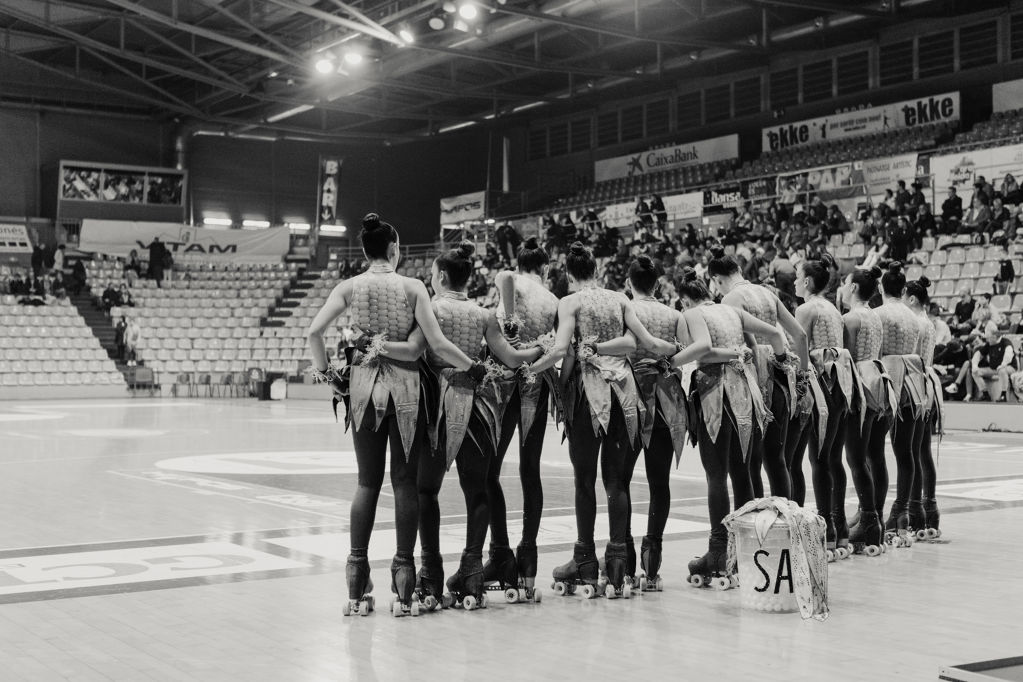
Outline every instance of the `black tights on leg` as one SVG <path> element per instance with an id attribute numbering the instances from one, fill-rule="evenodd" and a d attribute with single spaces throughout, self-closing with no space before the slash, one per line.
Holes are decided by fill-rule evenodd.
<path id="1" fill-rule="evenodd" d="M 819 429 L 815 427 L 810 435 L 810 445 L 811 451 L 810 460 L 817 513 L 826 518 L 831 516 L 833 508 L 833 488 L 834 484 L 832 465 L 835 459 L 836 441 L 839 459 L 842 445 L 839 434 L 844 438 L 846 409 L 844 397 L 836 380 L 830 391 L 824 385 L 828 414 L 823 443 L 820 440 Z"/>
<path id="2" fill-rule="evenodd" d="M 862 426 L 857 414 L 851 414 L 847 420 L 846 427 L 846 458 L 853 481 L 857 495 L 859 508 L 865 512 L 875 511 L 875 498 L 874 481 L 868 460 L 868 450 L 872 432 L 875 427 L 880 428 L 880 422 L 876 411 L 868 410 L 863 417 Z"/>
<path id="3" fill-rule="evenodd" d="M 650 537 L 661 538 L 666 524 L 670 509 L 670 470 L 673 458 L 674 446 L 670 431 L 659 414 L 648 445 L 644 450 L 644 458 L 650 497 L 646 535 Z"/>
<path id="4" fill-rule="evenodd" d="M 805 503 L 806 491 L 805 475 L 803 471 L 803 459 L 807 448 L 811 430 L 815 428 L 815 417 L 810 417 L 805 424 L 801 423 L 801 419 L 797 417 L 791 420 L 786 445 L 786 455 L 791 483 L 791 494 L 790 499 L 802 507 Z"/>
<path id="5" fill-rule="evenodd" d="M 891 440 L 895 456 L 897 469 L 897 481 L 896 502 L 905 505 L 909 500 L 913 490 L 916 465 L 916 454 L 914 447 L 918 421 L 913 418 L 911 407 L 903 407 L 900 411 L 900 420 L 894 425 Z"/>
<path id="6" fill-rule="evenodd" d="M 490 518 L 486 485 L 492 454 L 482 452 L 467 434 L 457 455 L 456 461 L 460 485 L 465 499 L 467 518 L 467 526 L 465 554 L 481 556 Z"/>

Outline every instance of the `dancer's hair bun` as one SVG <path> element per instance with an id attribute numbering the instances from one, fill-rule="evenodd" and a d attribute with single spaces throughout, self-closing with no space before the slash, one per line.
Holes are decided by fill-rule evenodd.
<path id="1" fill-rule="evenodd" d="M 523 248 L 530 250 L 535 250 L 539 248 L 539 243 L 536 237 L 528 237 L 523 244 Z"/>
<path id="2" fill-rule="evenodd" d="M 836 263 L 834 258 L 830 253 L 825 252 L 820 255 L 820 260 L 823 265 L 828 268 L 836 268 Z"/>
<path id="3" fill-rule="evenodd" d="M 879 279 L 883 274 L 881 268 L 876 265 L 871 267 L 868 271 L 871 277 L 875 279 Z"/>
<path id="4" fill-rule="evenodd" d="M 576 241 L 570 247 L 570 252 L 572 255 L 579 256 L 586 255 L 587 251 L 586 247 L 580 242 Z"/>
<path id="5" fill-rule="evenodd" d="M 725 257 L 725 251 L 723 247 L 719 245 L 711 246 L 709 250 L 712 258 L 715 259 L 720 259 Z"/>
<path id="6" fill-rule="evenodd" d="M 695 281 L 698 279 L 698 274 L 695 269 L 690 267 L 687 267 L 682 270 L 681 280 L 683 283 Z"/>
<path id="7" fill-rule="evenodd" d="M 929 279 L 925 276 L 921 276 L 917 282 L 922 288 L 927 289 L 930 287 L 931 283 Z"/>
<path id="8" fill-rule="evenodd" d="M 888 271 L 890 275 L 896 276 L 902 273 L 903 265 L 901 261 L 891 261 L 888 266 Z"/>
<path id="9" fill-rule="evenodd" d="M 460 257 L 468 259 L 475 253 L 475 244 L 468 240 L 462 240 L 456 249 Z"/>
<path id="10" fill-rule="evenodd" d="M 381 228 L 381 220 L 379 215 L 375 213 L 367 213 L 362 220 L 362 225 L 365 230 L 370 231 Z"/>
<path id="11" fill-rule="evenodd" d="M 637 257 L 636 262 L 639 267 L 645 270 L 651 270 L 656 269 L 653 260 L 647 255 L 644 254 Z"/>

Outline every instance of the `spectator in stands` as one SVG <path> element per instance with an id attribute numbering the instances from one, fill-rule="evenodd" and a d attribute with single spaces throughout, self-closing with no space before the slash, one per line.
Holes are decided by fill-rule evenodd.
<path id="1" fill-rule="evenodd" d="M 119 304 L 117 305 L 134 307 L 135 303 L 127 283 L 121 282 L 118 292 Z"/>
<path id="2" fill-rule="evenodd" d="M 115 343 L 117 351 L 117 357 L 122 363 L 125 359 L 125 332 L 127 325 L 126 316 L 122 315 L 117 322 L 115 326 Z"/>
<path id="3" fill-rule="evenodd" d="M 908 211 L 912 198 L 910 192 L 906 189 L 906 184 L 904 180 L 897 180 L 897 190 L 894 196 L 894 207 L 897 214 L 903 214 Z"/>
<path id="4" fill-rule="evenodd" d="M 961 295 L 960 300 L 956 303 L 954 311 L 954 321 L 956 331 L 961 334 L 967 334 L 972 330 L 973 326 L 971 321 L 977 304 L 972 294 L 972 290 L 968 285 L 961 288 Z"/>
<path id="5" fill-rule="evenodd" d="M 883 235 L 877 235 L 874 239 L 870 249 L 866 252 L 864 260 L 860 265 L 859 268 L 868 270 L 873 267 L 880 266 L 880 262 L 885 258 L 888 252 L 889 248 Z"/>
<path id="6" fill-rule="evenodd" d="M 812 216 L 818 224 L 823 223 L 827 220 L 828 214 L 828 209 L 821 199 L 819 195 L 815 195 L 812 199 L 809 207 L 807 210 L 808 218 Z"/>
<path id="7" fill-rule="evenodd" d="M 87 272 L 83 262 L 80 258 L 75 263 L 72 269 L 71 279 L 69 288 L 69 292 L 73 295 L 77 296 L 86 288 L 87 282 Z"/>
<path id="8" fill-rule="evenodd" d="M 570 244 L 574 243 L 576 235 L 576 227 L 569 213 L 562 213 L 559 218 L 560 237 L 566 246 Z"/>
<path id="9" fill-rule="evenodd" d="M 895 213 L 897 213 L 895 195 L 892 189 L 885 189 L 885 196 L 878 206 L 881 216 L 887 221 L 888 217 Z"/>
<path id="10" fill-rule="evenodd" d="M 975 191 L 973 196 L 979 197 L 983 205 L 989 206 L 994 195 L 994 188 L 986 180 L 984 176 L 977 176 L 977 179 L 974 184 Z"/>
<path id="11" fill-rule="evenodd" d="M 1011 213 L 1004 205 L 1001 196 L 994 196 L 990 210 L 991 216 L 982 233 L 985 242 L 990 242 L 994 239 L 996 234 L 1000 235 L 1004 235 L 1005 228 L 1012 219 Z"/>
<path id="12" fill-rule="evenodd" d="M 941 316 L 941 308 L 935 303 L 931 303 L 928 310 L 928 315 L 935 328 L 935 340 L 936 348 L 942 346 L 946 345 L 953 339 L 952 334 L 949 326 Z"/>
<path id="13" fill-rule="evenodd" d="M 642 196 L 637 196 L 636 199 L 635 215 L 638 221 L 645 225 L 653 224 L 653 216 L 649 204 L 644 200 Z"/>
<path id="14" fill-rule="evenodd" d="M 926 197 L 922 191 L 922 183 L 915 181 L 911 184 L 912 190 L 909 207 L 909 211 L 912 215 L 916 215 L 920 212 L 921 207 L 927 205 Z"/>
<path id="15" fill-rule="evenodd" d="M 999 273 L 994 279 L 994 289 L 996 294 L 1005 294 L 1015 279 L 1016 275 L 1013 261 L 1008 251 L 1007 244 L 1003 244 L 1001 248 L 1001 253 L 999 259 Z"/>
<path id="16" fill-rule="evenodd" d="M 522 236 L 510 223 L 505 222 L 495 230 L 495 237 L 497 241 L 501 258 L 505 263 L 514 264 L 515 260 L 515 256 L 522 241 Z"/>
<path id="17" fill-rule="evenodd" d="M 962 199 L 957 195 L 957 191 L 955 187 L 950 187 L 948 191 L 948 197 L 942 204 L 942 213 L 941 217 L 943 226 L 943 233 L 948 234 L 956 234 L 958 230 L 958 225 L 963 217 L 963 212 Z"/>
<path id="18" fill-rule="evenodd" d="M 43 271 L 45 255 L 42 246 L 37 244 L 33 248 L 33 249 L 30 261 L 33 277 L 39 277 Z"/>
<path id="19" fill-rule="evenodd" d="M 112 307 L 121 305 L 121 299 L 119 291 L 115 286 L 114 282 L 110 281 L 101 296 L 100 300 L 102 309 L 106 312 L 109 312 Z"/>
<path id="20" fill-rule="evenodd" d="M 985 327 L 985 344 L 974 353 L 971 362 L 973 380 L 982 400 L 986 390 L 988 401 L 1005 402 L 1005 390 L 1010 386 L 1009 377 L 1019 367 L 1012 341 L 1002 336 L 995 323 L 989 322 Z"/>
<path id="21" fill-rule="evenodd" d="M 51 295 L 58 299 L 65 299 L 67 296 L 67 289 L 63 271 L 59 270 L 55 270 L 52 278 L 51 287 Z"/>
<path id="22" fill-rule="evenodd" d="M 990 306 L 991 293 L 982 292 L 976 300 L 974 309 L 970 319 L 973 331 L 978 335 L 984 327 L 991 319 L 992 312 Z"/>
<path id="23" fill-rule="evenodd" d="M 63 244 L 59 244 L 53 254 L 53 263 L 52 270 L 59 272 L 63 272 L 65 264 L 65 255 L 66 246 Z"/>
<path id="24" fill-rule="evenodd" d="M 906 216 L 901 215 L 896 218 L 889 221 L 887 238 L 889 246 L 889 259 L 905 263 L 908 259 L 909 253 L 915 242 L 915 235 Z"/>
<path id="25" fill-rule="evenodd" d="M 158 287 L 162 287 L 162 283 L 164 276 L 164 271 L 170 253 L 158 237 L 155 237 L 153 241 L 148 245 L 149 257 L 149 276 L 156 281 Z"/>
<path id="26" fill-rule="evenodd" d="M 590 235 L 594 235 L 598 234 L 602 226 L 599 216 L 594 208 L 591 207 L 586 209 L 583 216 L 583 220 Z"/>
<path id="27" fill-rule="evenodd" d="M 777 252 L 775 258 L 771 260 L 768 269 L 768 274 L 773 280 L 778 291 L 789 296 L 794 298 L 796 294 L 795 289 L 795 282 L 797 274 L 796 268 L 791 261 L 788 252 L 782 250 Z"/>
<path id="28" fill-rule="evenodd" d="M 650 209 L 653 214 L 657 224 L 661 229 L 665 229 L 667 227 L 668 217 L 666 208 L 661 197 L 657 194 L 652 194 L 650 204 Z"/>
<path id="29" fill-rule="evenodd" d="M 828 236 L 844 234 L 850 230 L 848 221 L 839 208 L 836 203 L 830 207 L 828 212 L 826 233 Z"/>
<path id="30" fill-rule="evenodd" d="M 970 209 L 964 217 L 958 228 L 958 234 L 963 235 L 973 235 L 980 232 L 985 229 L 991 218 L 991 213 L 989 208 L 982 198 L 984 195 L 979 191 L 974 194 L 973 202 Z"/>
<path id="31" fill-rule="evenodd" d="M 1012 173 L 1007 173 L 1004 178 L 1000 188 L 1000 193 L 1005 204 L 1013 205 L 1017 205 L 1023 202 L 1023 193 L 1020 188 Z"/>
<path id="32" fill-rule="evenodd" d="M 936 347 L 933 361 L 936 372 L 941 376 L 944 389 L 953 399 L 962 400 L 967 393 L 962 384 L 973 384 L 969 373 L 970 365 L 970 355 L 968 347 L 962 340 L 954 338 L 942 348 Z"/>
<path id="33" fill-rule="evenodd" d="M 141 339 L 141 330 L 138 324 L 133 317 L 127 316 L 126 326 L 124 334 L 125 358 L 128 365 L 133 367 L 136 363 L 138 345 Z"/>
<path id="34" fill-rule="evenodd" d="M 917 209 L 913 223 L 913 227 L 916 237 L 915 247 L 920 248 L 924 237 L 931 237 L 935 236 L 937 228 L 935 219 L 928 204 L 924 201 Z"/>
<path id="35" fill-rule="evenodd" d="M 23 278 L 21 270 L 15 270 L 11 278 L 9 285 L 9 291 L 11 295 L 18 296 L 30 293 L 30 287 Z"/>
<path id="36" fill-rule="evenodd" d="M 142 273 L 141 262 L 139 261 L 137 249 L 131 249 L 128 259 L 123 268 L 123 274 L 130 287 L 133 287 L 135 283 Z"/>

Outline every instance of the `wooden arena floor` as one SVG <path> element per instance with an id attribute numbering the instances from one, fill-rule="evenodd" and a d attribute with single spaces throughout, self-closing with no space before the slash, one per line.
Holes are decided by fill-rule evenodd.
<path id="1" fill-rule="evenodd" d="M 1023 435 L 962 432 L 949 434 L 941 447 L 939 496 L 945 544 L 919 544 L 875 558 L 858 556 L 830 566 L 830 620 L 804 622 L 795 614 L 763 614 L 740 609 L 738 591 L 695 590 L 684 583 L 686 561 L 706 549 L 705 487 L 698 458 L 688 450 L 672 480 L 673 506 L 665 540 L 665 592 L 614 601 L 545 595 L 540 605 L 507 605 L 497 598 L 485 612 L 448 611 L 395 620 L 383 609 L 367 618 L 342 618 L 348 503 L 356 478 L 351 442 L 325 403 L 125 399 L 0 404 L 0 681 L 67 680 L 230 680 L 290 682 L 321 680 L 936 680 L 939 666 L 1023 655 L 1020 617 L 1023 595 L 1015 569 L 1023 560 Z M 559 435 L 550 431 L 543 461 L 546 501 L 540 541 L 540 580 L 546 589 L 551 569 L 568 559 L 574 538 L 571 469 Z M 389 603 L 389 566 L 393 545 L 390 499 L 385 488 L 370 554 L 378 602 Z M 443 540 L 447 573 L 455 569 L 463 538 L 464 508 L 454 471 L 442 490 Z M 521 506 L 514 456 L 510 456 L 505 478 L 513 527 Z M 637 539 L 644 533 L 647 493 L 641 467 L 634 488 Z M 598 549 L 607 537 L 604 507 L 598 521 Z"/>

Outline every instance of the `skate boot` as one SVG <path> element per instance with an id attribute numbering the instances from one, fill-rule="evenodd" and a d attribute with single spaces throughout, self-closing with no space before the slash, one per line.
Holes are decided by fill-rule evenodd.
<path id="1" fill-rule="evenodd" d="M 909 513 L 909 528 L 915 540 L 923 540 L 927 539 L 925 527 L 925 514 L 921 500 L 910 500 L 908 509 Z"/>
<path id="2" fill-rule="evenodd" d="M 738 578 L 734 573 L 729 574 L 727 570 L 727 531 L 723 526 L 711 531 L 708 553 L 689 562 L 688 566 L 689 574 L 687 581 L 694 587 L 709 586 L 716 590 L 726 590 L 738 586 Z"/>
<path id="3" fill-rule="evenodd" d="M 517 548 L 515 561 L 518 575 L 518 585 L 520 593 L 520 601 L 531 601 L 535 603 L 540 603 L 542 599 L 542 592 L 535 587 L 535 578 L 537 570 L 537 548 L 535 544 L 522 542 Z"/>
<path id="4" fill-rule="evenodd" d="M 492 544 L 489 553 L 489 558 L 483 568 L 483 580 L 487 591 L 500 591 L 504 593 L 506 603 L 519 603 L 518 575 L 515 557 L 509 546 L 496 546 Z"/>
<path id="5" fill-rule="evenodd" d="M 572 559 L 567 563 L 554 569 L 552 589 L 556 595 L 574 594 L 577 586 L 582 586 L 581 591 L 582 596 L 589 599 L 601 596 L 602 592 L 598 592 L 598 587 L 603 588 L 599 583 L 599 567 L 594 545 L 576 542 Z"/>
<path id="6" fill-rule="evenodd" d="M 421 567 L 417 579 L 415 593 L 418 600 L 427 611 L 432 611 L 442 608 L 448 608 L 452 605 L 444 593 L 443 564 L 442 556 L 438 553 L 432 553 L 424 552 L 421 558 Z"/>
<path id="7" fill-rule="evenodd" d="M 632 593 L 637 593 L 639 580 L 637 576 L 637 567 L 638 559 L 633 536 L 629 535 L 626 540 L 626 568 L 625 581 L 630 585 Z"/>
<path id="8" fill-rule="evenodd" d="M 828 563 L 834 562 L 837 558 L 837 534 L 835 524 L 831 515 L 817 513 L 824 518 L 826 522 L 826 555 Z"/>
<path id="9" fill-rule="evenodd" d="M 861 512 L 860 523 L 850 531 L 849 541 L 855 553 L 863 553 L 869 556 L 879 556 L 883 550 L 884 530 L 881 524 L 879 516 L 876 512 Z"/>
<path id="10" fill-rule="evenodd" d="M 346 567 L 346 580 L 349 592 L 349 600 L 342 605 L 342 612 L 344 616 L 356 615 L 367 616 L 375 609 L 375 598 L 370 594 L 373 590 L 373 585 L 371 579 L 368 559 L 364 554 L 360 556 L 349 555 Z"/>
<path id="11" fill-rule="evenodd" d="M 470 611 L 480 608 L 486 608 L 487 602 L 483 580 L 483 571 L 482 556 L 477 554 L 470 554 L 463 551 L 458 570 L 448 579 L 447 584 L 451 601 L 456 605 Z"/>
<path id="12" fill-rule="evenodd" d="M 663 591 L 663 581 L 658 574 L 661 562 L 662 552 L 662 538 L 657 537 L 645 536 L 642 541 L 640 557 L 643 570 L 639 577 L 639 591 Z"/>
<path id="13" fill-rule="evenodd" d="M 848 558 L 852 553 L 849 539 L 850 531 L 843 509 L 832 514 L 832 518 L 836 533 L 836 556 L 839 561 Z"/>
<path id="14" fill-rule="evenodd" d="M 940 519 L 940 512 L 935 498 L 928 498 L 923 501 L 925 539 L 930 540 L 935 540 L 941 537 L 941 532 L 939 527 Z"/>
<path id="15" fill-rule="evenodd" d="M 615 599 L 621 597 L 626 599 L 631 598 L 632 586 L 628 576 L 628 552 L 626 543 L 609 542 L 606 548 L 604 561 L 606 573 L 606 577 L 600 579 L 604 586 L 603 592 L 608 599 Z"/>
<path id="16" fill-rule="evenodd" d="M 391 603 L 391 611 L 393 616 L 400 617 L 409 615 L 414 616 L 420 616 L 421 605 L 415 594 L 416 582 L 416 573 L 414 560 L 411 554 L 397 553 L 392 561 L 391 570 L 392 579 L 391 588 L 395 595 Z"/>
<path id="17" fill-rule="evenodd" d="M 885 524 L 885 543 L 893 547 L 911 547 L 913 540 L 910 531 L 910 516 L 907 502 L 895 500 L 892 505 L 889 517 Z"/>

